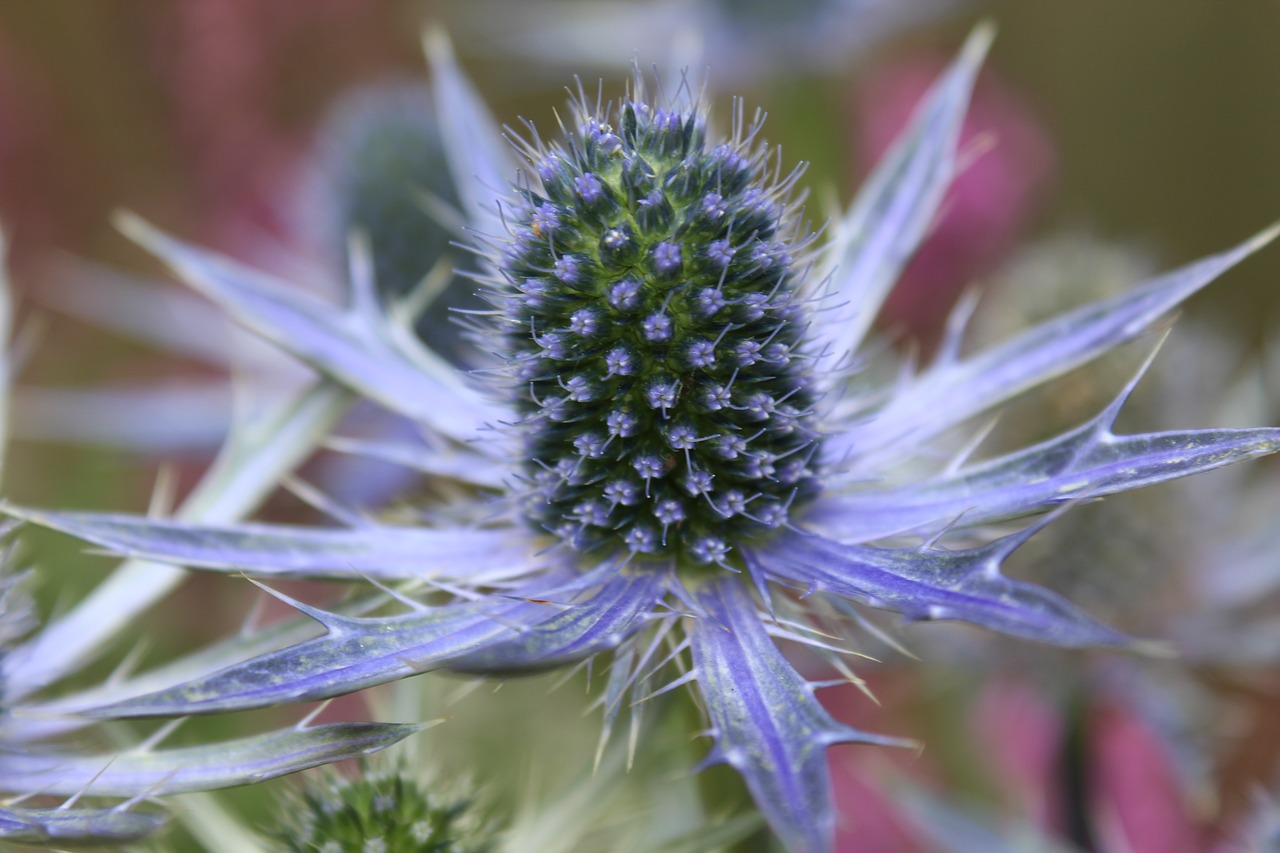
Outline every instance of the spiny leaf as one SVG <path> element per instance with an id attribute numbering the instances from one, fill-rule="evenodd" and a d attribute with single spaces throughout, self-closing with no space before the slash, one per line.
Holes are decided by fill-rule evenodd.
<path id="1" fill-rule="evenodd" d="M 1061 597 L 1041 587 L 1008 579 L 999 572 L 1000 563 L 1042 525 L 1035 526 L 984 546 L 968 550 L 896 549 L 844 544 L 809 534 L 786 530 L 765 545 L 751 550 L 747 557 L 778 581 L 795 585 L 808 592 L 824 592 L 846 597 L 870 606 L 895 611 L 912 620 L 960 620 L 1009 634 L 1067 647 L 1113 646 L 1136 647 L 1137 642 L 1099 623 Z"/>
<path id="2" fill-rule="evenodd" d="M 339 723 L 300 729 L 289 729 L 207 745 L 151 751 L 138 750 L 96 755 L 31 750 L 0 755 L 0 791 L 38 791 L 51 795 L 71 796 L 80 792 L 97 796 L 126 797 L 177 794 L 251 784 L 317 766 L 382 750 L 422 729 L 423 725 L 398 724 Z"/>
<path id="3" fill-rule="evenodd" d="M 181 451 L 204 450 L 217 447 L 231 429 L 232 392 L 223 379 L 203 381 L 186 380 L 179 386 L 136 385 L 119 383 L 90 389 L 71 389 L 25 385 L 15 391 L 13 428 L 15 436 L 30 441 L 105 445 L 159 456 Z"/>
<path id="4" fill-rule="evenodd" d="M 487 457 L 469 451 L 435 447 L 394 440 L 362 440 L 336 436 L 325 444 L 328 450 L 362 456 L 416 470 L 436 477 L 445 477 L 494 489 L 501 489 L 511 475 L 510 467 Z"/>
<path id="5" fill-rule="evenodd" d="M 1091 421 L 1050 441 L 965 468 L 946 476 L 893 489 L 868 488 L 860 492 L 829 497 L 815 506 L 810 518 L 836 539 L 863 541 L 951 522 L 969 526 L 1031 514 L 1083 498 L 1103 496 L 1192 475 L 1280 450 L 1280 428 L 1177 431 L 1119 436 L 1110 431 L 1123 397 Z"/>
<path id="6" fill-rule="evenodd" d="M 445 605 L 399 615 L 368 618 L 345 616 L 312 608 L 295 601 L 289 603 L 325 626 L 327 634 L 245 661 L 187 683 L 84 712 L 94 716 L 115 717 L 182 716 L 254 708 L 287 702 L 309 702 L 349 693 L 437 668 L 498 641 L 509 639 L 558 615 L 557 605 L 551 603 L 557 595 L 571 595 L 599 582 L 597 576 L 555 572 L 507 597 Z"/>
<path id="7" fill-rule="evenodd" d="M 166 235 L 134 216 L 121 216 L 120 227 L 135 240 L 170 264 L 185 282 L 226 309 L 235 319 L 332 377 L 390 409 L 427 424 L 441 434 L 465 441 L 473 438 L 484 424 L 498 421 L 502 413 L 464 383 L 455 369 L 429 351 L 407 347 L 408 340 L 393 339 L 385 319 L 358 311 L 340 309 L 258 271 L 243 266 L 226 257 L 191 246 Z"/>
<path id="8" fill-rule="evenodd" d="M 97 722 L 76 714 L 76 709 L 103 707 L 194 680 L 247 660 L 317 636 L 317 625 L 313 618 L 299 617 L 280 621 L 256 630 L 244 630 L 138 674 L 114 676 L 100 684 L 60 695 L 48 701 L 17 705 L 11 714 L 0 718 L 0 740 L 32 742 L 78 730 Z M 362 615 L 387 604 L 386 594 L 378 593 L 346 600 L 334 606 L 333 611 L 348 616 Z"/>
<path id="9" fill-rule="evenodd" d="M 140 840 L 160 829 L 169 820 L 166 815 L 154 812 L 125 811 L 112 808 L 50 808 L 0 807 L 0 839 L 17 844 L 46 846 L 61 849 L 99 849 L 104 844 L 117 844 Z"/>
<path id="10" fill-rule="evenodd" d="M 774 831 L 792 853 L 820 853 L 831 849 L 835 821 L 825 750 L 834 743 L 851 742 L 902 745 L 901 741 L 866 734 L 835 722 L 817 702 L 812 689 L 784 658 L 767 634 L 750 594 L 738 578 L 725 577 L 703 587 L 697 594 L 709 617 L 693 621 L 690 633 L 694 667 L 716 743 L 704 764 L 727 763 L 741 773 L 757 804 Z"/>
<path id="11" fill-rule="evenodd" d="M 65 513 L 4 506 L 0 511 L 86 540 L 124 554 L 189 566 L 241 574 L 358 580 L 365 578 L 384 580 L 431 578 L 485 582 L 526 574 L 545 565 L 531 554 L 532 541 L 525 533 L 508 529 L 459 529 L 443 530 L 415 527 L 376 526 L 348 529 L 296 527 L 250 523 L 215 526 L 108 513 Z"/>
<path id="12" fill-rule="evenodd" d="M 224 523 L 238 519 L 254 509 L 302 459 L 308 456 L 350 406 L 351 394 L 330 381 L 320 381 L 293 397 L 282 400 L 268 413 L 234 429 L 222 451 L 176 514 L 185 521 Z M 116 636 L 142 612 L 169 593 L 186 575 L 173 567 L 141 560 L 127 560 L 77 605 L 7 657 L 3 664 L 8 698 L 15 702 L 102 654 Z"/>
<path id="13" fill-rule="evenodd" d="M 932 225 L 956 169 L 956 148 L 976 76 L 994 35 L 993 27 L 981 26 L 974 31 L 953 66 L 936 82 L 909 126 L 871 174 L 845 217 L 837 225 L 826 263 L 832 267 L 829 298 L 834 309 L 826 314 L 818 333 L 830 347 L 824 360 L 832 364 L 857 348 L 885 298 Z"/>
<path id="14" fill-rule="evenodd" d="M 613 649 L 643 624 L 644 617 L 653 611 L 664 592 L 668 576 L 666 572 L 651 570 L 621 572 L 608 582 L 589 600 L 568 607 L 560 614 L 527 631 L 451 662 L 447 668 L 458 671 L 496 673 L 516 671 L 527 672 L 556 667 L 581 660 L 597 653 Z"/>
<path id="15" fill-rule="evenodd" d="M 827 440 L 826 451 L 834 470 L 871 471 L 902 455 L 904 449 L 919 448 L 929 439 L 1027 390 L 1062 375 L 1149 330 L 1156 321 L 1221 274 L 1273 240 L 1280 231 L 1280 225 L 1228 251 L 1198 261 L 1158 277 L 1125 293 L 1072 310 L 969 358 L 940 364 L 905 385 L 890 401 L 859 424 Z"/>
<path id="16" fill-rule="evenodd" d="M 493 235 L 502 233 L 503 227 L 493 199 L 507 188 L 515 171 L 511 160 L 509 147 L 503 144 L 503 135 L 484 102 L 456 63 L 448 37 L 440 29 L 431 29 L 424 35 L 424 48 L 432 69 L 433 92 L 440 114 L 449 118 L 441 123 L 442 137 L 450 169 L 457 178 L 458 190 L 463 199 L 464 211 L 473 228 L 482 234 Z"/>

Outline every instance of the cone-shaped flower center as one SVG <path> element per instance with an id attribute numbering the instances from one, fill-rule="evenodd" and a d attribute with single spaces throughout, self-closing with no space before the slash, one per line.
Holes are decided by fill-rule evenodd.
<path id="1" fill-rule="evenodd" d="M 627 100 L 612 127 L 609 115 L 586 115 L 564 144 L 534 151 L 541 187 L 527 189 L 500 267 L 511 286 L 503 305 L 530 490 L 524 511 L 532 523 L 580 549 L 611 548 L 722 563 L 735 542 L 785 524 L 791 509 L 817 492 L 812 467 L 817 446 L 807 356 L 803 351 L 804 313 L 796 298 L 792 255 L 799 249 L 797 229 L 782 220 L 789 183 L 766 185 L 767 149 L 752 143 L 755 128 L 723 144 L 708 146 L 700 116 Z"/>

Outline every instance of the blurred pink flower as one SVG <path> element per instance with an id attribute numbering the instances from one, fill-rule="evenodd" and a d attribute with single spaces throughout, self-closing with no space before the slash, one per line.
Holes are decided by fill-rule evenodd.
<path id="1" fill-rule="evenodd" d="M 1188 799 L 1166 743 L 1139 714 L 1122 702 L 1097 699 L 1085 706 L 1083 746 L 1085 817 L 1094 847 L 1101 853 L 1192 853 L 1203 849 L 1201 829 L 1189 814 Z M 1065 838 L 1069 795 L 1065 788 L 1064 755 L 1072 748 L 1061 711 L 1029 684 L 998 680 L 980 694 L 974 716 L 980 753 L 989 757 L 993 779 L 1015 816 L 1027 818 L 1052 838 Z"/>
<path id="2" fill-rule="evenodd" d="M 999 838 L 1007 851 L 1038 840 L 1044 844 L 1083 844 L 1099 853 L 1194 853 L 1211 849 L 1212 826 L 1194 815 L 1189 795 L 1168 744 L 1141 712 L 1121 698 L 1082 698 L 1081 743 L 1072 739 L 1068 708 L 1026 680 L 992 678 L 978 692 L 958 729 L 949 728 L 956 715 L 949 713 L 946 731 L 922 735 L 935 748 L 918 755 L 906 750 L 890 752 L 833 751 L 830 757 L 838 815 L 838 853 L 892 853 L 935 850 L 938 838 L 949 837 L 949 849 L 975 851 Z M 917 713 L 930 690 L 909 678 L 891 678 L 875 683 L 875 691 L 885 702 L 879 718 L 901 722 L 897 735 L 917 735 L 930 724 Z M 823 703 L 837 719 L 856 725 L 866 705 L 860 692 L 849 686 L 826 691 Z M 948 736 L 970 739 L 960 750 L 941 747 Z M 1073 793 L 1069 768 L 1078 761 L 1084 770 Z M 928 792 L 945 790 L 953 792 L 947 799 Z"/>
<path id="3" fill-rule="evenodd" d="M 838 811 L 835 853 L 924 853 L 928 848 L 910 823 L 897 809 L 892 798 L 882 784 L 873 762 L 870 767 L 864 755 L 855 755 L 853 750 L 830 752 L 833 792 Z"/>
<path id="4" fill-rule="evenodd" d="M 884 308 L 881 320 L 892 327 L 904 327 L 916 337 L 928 338 L 937 332 L 960 291 L 980 276 L 993 270 L 1015 245 L 1046 198 L 1053 183 L 1057 160 L 1053 141 L 1026 102 L 987 69 L 979 77 L 961 135 L 961 149 L 971 152 L 971 159 L 951 187 L 934 232 L 916 254 Z M 943 65 L 940 60 L 911 57 L 869 71 L 853 96 L 858 176 L 868 173 L 910 118 L 918 102 Z"/>
<path id="5" fill-rule="evenodd" d="M 923 781 L 937 779 L 938 773 L 928 755 L 905 749 L 876 751 L 847 748 L 828 751 L 837 816 L 836 853 L 924 853 L 930 848 L 910 819 L 895 804 L 889 780 L 904 776 Z M 868 703 L 864 691 L 852 685 L 842 685 L 824 690 L 818 694 L 825 708 L 842 722 L 854 726 L 875 727 L 895 736 L 910 737 L 909 724 L 894 708 L 909 706 L 918 686 L 908 673 L 889 672 L 870 675 L 867 685 L 880 704 Z"/>
<path id="6" fill-rule="evenodd" d="M 1103 703 L 1091 716 L 1087 751 L 1091 821 L 1098 849 L 1104 853 L 1191 853 L 1206 849 L 1201 830 L 1191 816 L 1187 799 L 1166 746 L 1155 732 L 1131 709 L 1117 703 Z"/>
<path id="7" fill-rule="evenodd" d="M 1092 698 L 1084 704 L 1079 760 L 1084 766 L 1082 804 L 1090 848 L 1103 853 L 1192 853 L 1206 849 L 1205 827 L 1193 817 L 1188 792 L 1167 742 L 1137 708 L 1120 698 Z M 1065 784 L 1070 751 L 1077 747 L 1070 741 L 1063 710 L 1026 682 L 999 681 L 985 687 L 978 699 L 972 722 L 980 754 L 989 757 L 989 775 L 1004 801 L 1013 807 L 1014 817 L 1027 819 L 1051 839 L 1067 838 L 1070 796 Z"/>
<path id="8" fill-rule="evenodd" d="M 986 687 L 978 698 L 973 714 L 973 726 L 982 753 L 990 761 L 988 771 L 996 779 L 1008 810 L 1055 835 L 1063 834 L 1066 824 L 1064 811 L 1065 795 L 1063 789 L 1060 763 L 1064 723 L 1060 710 L 1028 685 L 1012 680 L 998 680 Z"/>

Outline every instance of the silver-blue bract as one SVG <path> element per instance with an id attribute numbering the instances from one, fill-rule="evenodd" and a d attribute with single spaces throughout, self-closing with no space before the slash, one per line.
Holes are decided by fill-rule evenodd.
<path id="1" fill-rule="evenodd" d="M 824 749 L 837 742 L 891 742 L 836 723 L 775 645 L 776 638 L 804 643 L 845 671 L 838 647 L 804 620 L 819 617 L 826 631 L 850 603 L 895 611 L 912 620 L 957 620 L 1064 647 L 1133 647 L 1135 642 L 1047 590 L 1003 577 L 1000 563 L 1059 510 L 1080 501 L 1210 469 L 1280 449 L 1280 429 L 1211 430 L 1117 436 L 1111 427 L 1125 395 L 1060 438 L 973 463 L 955 442 L 956 428 L 1158 326 L 1176 305 L 1274 237 L 1274 232 L 1050 321 L 974 355 L 961 355 L 962 317 L 929 366 L 873 388 L 858 367 L 876 311 L 932 223 L 955 171 L 957 135 L 990 32 L 980 28 L 921 105 L 911 125 L 821 246 L 792 241 L 794 210 L 766 178 L 766 161 L 738 129 L 725 140 L 705 139 L 703 118 L 691 98 L 643 101 L 636 87 L 618 111 L 582 98 L 563 140 L 524 147 L 532 169 L 518 172 L 485 109 L 436 36 L 429 45 L 451 169 L 479 180 L 461 201 L 481 246 L 481 279 L 495 302 L 491 337 L 496 369 L 463 375 L 420 345 L 407 318 L 383 311 L 360 241 L 352 255 L 357 296 L 341 309 L 127 218 L 124 229 L 237 319 L 344 386 L 418 423 L 432 444 L 363 448 L 472 483 L 432 524 L 302 528 L 13 509 L 12 514 L 133 556 L 224 572 L 421 584 L 429 600 L 396 591 L 406 610 L 390 617 L 326 611 L 290 602 L 323 629 L 290 644 L 265 637 L 260 654 L 157 688 L 157 679 L 114 685 L 112 700 L 81 709 L 100 718 L 182 715 L 318 700 L 438 668 L 487 675 L 533 671 L 607 654 L 614 660 L 605 698 L 607 729 L 623 706 L 682 683 L 697 685 L 713 744 L 705 763 L 726 762 L 741 774 L 775 833 L 791 851 L 830 850 L 835 825 Z M 655 681 L 670 647 L 685 661 L 684 674 L 663 685 Z M 1040 522 L 1003 536 L 991 524 L 1039 514 Z M 793 458 L 803 462 L 791 483 L 781 472 Z"/>
<path id="2" fill-rule="evenodd" d="M 309 719 L 284 730 L 197 747 L 159 748 L 174 726 L 165 726 L 143 742 L 121 747 L 118 738 L 104 747 L 92 748 L 92 720 L 37 708 L 41 694 L 52 691 L 133 626 L 135 617 L 163 594 L 174 575 L 173 569 L 131 561 L 73 610 L 39 627 L 24 586 L 34 571 L 17 572 L 14 543 L 0 543 L 0 796 L 0 841 L 53 849 L 92 849 L 139 840 L 163 828 L 169 816 L 148 802 L 169 794 L 197 792 L 247 784 L 383 749 L 419 730 L 422 725 L 373 723 L 310 725 Z M 279 458 L 271 441 L 247 441 L 238 460 L 230 459 L 207 479 L 189 508 L 200 513 L 234 513 L 236 503 L 254 504 L 253 476 L 269 472 L 274 480 L 288 455 L 264 465 L 255 450 Z M 7 279 L 0 273 L 0 458 L 3 462 L 9 383 L 14 371 L 10 352 L 10 305 Z M 232 641 L 230 647 L 201 656 L 170 673 L 182 679 L 217 666 L 218 655 L 235 660 L 251 649 Z M 112 683 L 86 695 L 111 696 Z M 14 525 L 0 525 L 0 539 L 8 539 Z"/>

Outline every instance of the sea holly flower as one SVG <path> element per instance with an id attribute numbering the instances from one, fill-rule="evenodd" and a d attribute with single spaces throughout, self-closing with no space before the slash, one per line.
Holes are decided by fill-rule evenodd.
<path id="1" fill-rule="evenodd" d="M 380 298 L 390 307 L 413 298 L 429 279 L 441 302 L 459 309 L 476 310 L 487 306 L 472 294 L 469 280 L 452 273 L 457 259 L 451 256 L 450 241 L 462 236 L 458 182 L 444 160 L 441 120 L 427 84 L 394 80 L 354 88 L 337 100 L 316 132 L 311 174 L 297 200 L 302 237 L 327 262 L 325 266 L 344 279 L 350 267 L 347 236 L 356 231 L 366 234 L 374 262 L 374 278 Z M 447 311 L 419 311 L 416 330 L 432 349 L 456 363 L 474 360 L 476 353 L 459 334 L 460 328 Z"/>
<path id="2" fill-rule="evenodd" d="M 270 852 L 331 850 L 436 853 L 440 851 L 574 853 L 690 853 L 725 849 L 758 831 L 763 821 L 751 811 L 730 816 L 703 812 L 697 776 L 671 776 L 666 758 L 697 750 L 679 726 L 647 726 L 644 753 L 632 753 L 624 742 L 613 742 L 592 766 L 593 731 L 566 731 L 562 721 L 578 715 L 580 700 L 572 691 L 551 691 L 536 681 L 504 685 L 503 693 L 515 692 L 502 703 L 518 707 L 519 725 L 495 725 L 484 691 L 421 691 L 408 682 L 372 697 L 377 714 L 403 702 L 431 717 L 447 705 L 451 723 L 410 739 L 396 750 L 360 761 L 351 774 L 322 770 L 293 777 L 269 811 L 271 822 L 242 830 L 247 834 L 236 840 L 219 828 L 201 840 L 209 850 L 254 849 Z M 521 695 L 537 695 L 542 701 L 533 707 L 520 702 Z M 555 728 L 553 737 L 529 736 Z M 513 719 L 500 710 L 499 720 Z"/>
<path id="3" fill-rule="evenodd" d="M 324 610 L 286 598 L 322 632 L 292 643 L 262 641 L 262 653 L 191 678 L 141 677 L 113 685 L 112 700 L 77 707 L 102 718 L 198 714 L 319 700 L 438 668 L 494 677 L 612 657 L 604 701 L 607 731 L 623 706 L 688 683 L 698 691 L 712 745 L 703 764 L 727 763 L 740 774 L 771 828 L 791 851 L 828 851 L 835 828 L 825 752 L 834 743 L 901 743 L 836 723 L 774 641 L 802 643 L 843 669 L 844 640 L 829 636 L 859 605 L 895 611 L 912 620 L 956 620 L 1063 647 L 1142 648 L 1042 587 L 1004 577 L 1002 560 L 1072 503 L 1198 472 L 1280 450 L 1280 430 L 1263 428 L 1118 435 L 1111 427 L 1129 391 L 1061 437 L 975 463 L 952 445 L 956 428 L 1150 330 L 1180 302 L 1275 236 L 1271 233 L 1050 321 L 973 355 L 961 355 L 962 316 L 931 365 L 886 387 L 871 387 L 861 357 L 876 312 L 932 222 L 956 167 L 956 141 L 989 32 L 981 28 L 932 90 L 857 200 L 821 245 L 806 231 L 796 192 L 801 173 L 784 169 L 743 106 L 736 106 L 727 137 L 715 136 L 688 84 L 664 98 L 638 77 L 619 102 L 579 95 L 562 139 L 545 143 L 531 124 L 519 149 L 529 168 L 505 179 L 512 190 L 496 202 L 477 192 L 463 200 L 477 237 L 493 369 L 462 375 L 393 324 L 304 297 L 280 281 L 174 239 L 131 217 L 122 227 L 242 323 L 358 393 L 415 421 L 461 460 L 451 474 L 474 484 L 425 523 L 409 526 L 353 519 L 350 527 L 220 524 L 9 508 L 11 514 L 134 556 L 226 572 L 371 581 L 395 595 L 405 611 L 391 615 Z M 491 120 L 435 39 L 436 71 L 452 168 L 499 188 L 502 162 Z M 357 306 L 374 304 L 373 264 L 356 240 L 352 252 Z M 1003 535 L 993 523 L 1046 513 L 1041 521 Z M 682 674 L 662 684 L 667 662 L 682 664 Z"/>

